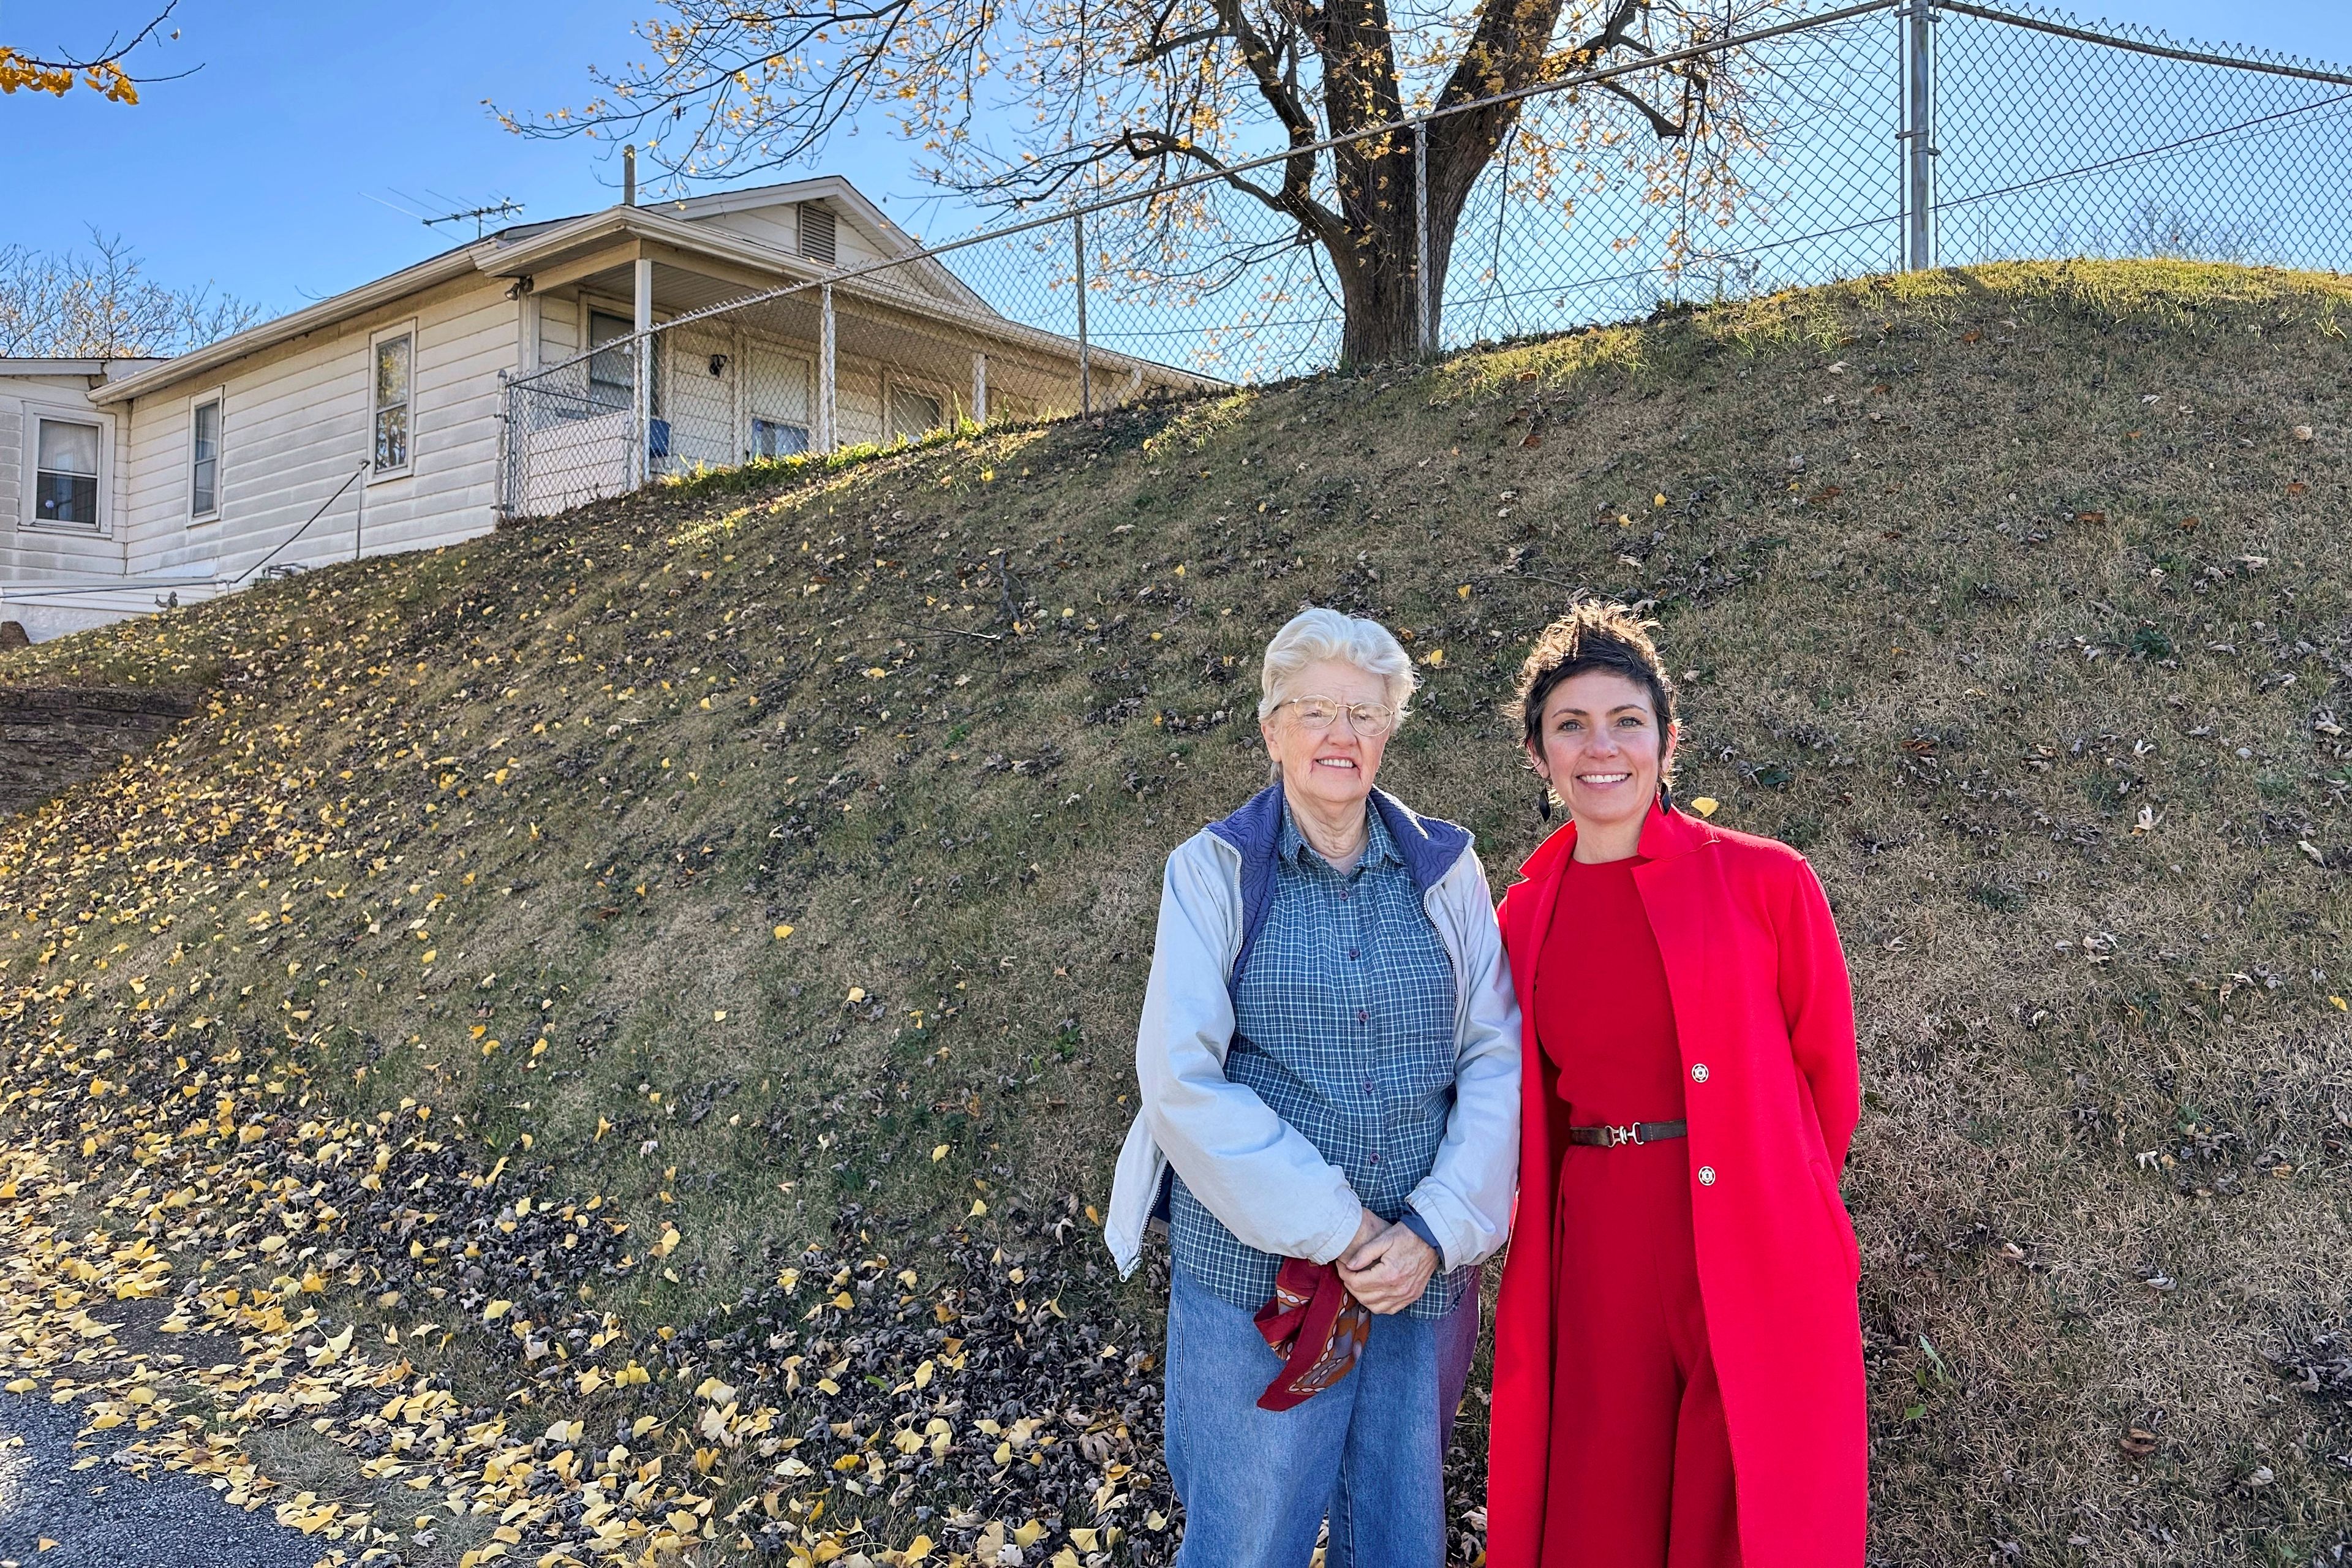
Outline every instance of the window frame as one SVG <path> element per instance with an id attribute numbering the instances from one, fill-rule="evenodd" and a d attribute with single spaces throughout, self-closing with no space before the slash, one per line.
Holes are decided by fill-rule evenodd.
<path id="1" fill-rule="evenodd" d="M 814 452 L 814 431 L 808 424 L 765 414 L 753 413 L 748 416 L 750 437 L 744 460 L 749 461 L 761 458 L 779 459 L 785 457 L 805 455 Z M 761 426 L 764 426 L 776 430 L 797 430 L 801 432 L 802 445 L 796 453 L 762 454 L 759 449 Z"/>
<path id="2" fill-rule="evenodd" d="M 225 468 L 226 387 L 219 385 L 192 397 L 188 407 L 185 473 L 188 480 L 188 521 L 192 525 L 216 522 L 221 519 Z M 215 410 L 213 460 L 213 505 L 208 509 L 199 509 L 196 504 L 195 466 L 201 460 L 196 453 L 197 422 L 200 411 L 208 405 Z"/>
<path id="3" fill-rule="evenodd" d="M 418 329 L 415 317 L 380 328 L 369 335 L 364 364 L 366 420 L 364 433 L 370 460 L 367 484 L 413 478 L 417 456 Z M 403 462 L 396 466 L 376 467 L 377 432 L 381 415 L 389 405 L 377 401 L 377 364 L 381 345 L 403 338 L 408 341 L 407 395 L 403 405 L 405 416 L 405 441 Z"/>
<path id="4" fill-rule="evenodd" d="M 110 413 L 26 399 L 22 403 L 21 497 L 22 526 L 28 531 L 71 538 L 104 538 L 111 536 L 114 423 Z M 43 420 L 95 428 L 99 435 L 94 500 L 97 518 L 90 523 L 50 521 L 39 518 L 39 433 Z"/>
<path id="5" fill-rule="evenodd" d="M 885 445 L 904 439 L 913 444 L 945 430 L 951 430 L 963 411 L 961 401 L 942 384 L 894 370 L 884 376 L 881 417 Z M 919 432 L 905 433 L 897 429 L 896 403 L 901 392 L 932 401 L 939 412 L 939 421 Z"/>
<path id="6" fill-rule="evenodd" d="M 635 403 L 625 401 L 616 405 L 599 403 L 593 395 L 595 355 L 610 351 L 591 347 L 594 319 L 599 316 L 620 321 L 624 329 L 623 343 L 635 338 L 634 307 L 605 300 L 603 296 L 582 296 L 581 348 L 588 353 L 585 386 L 591 391 L 586 400 L 603 412 L 631 412 Z M 667 418 L 665 389 L 670 355 L 665 352 L 666 334 L 656 331 L 647 339 L 648 418 Z M 632 365 L 630 387 L 634 393 L 634 369 Z M 656 315 L 654 325 L 658 328 L 663 318 Z"/>

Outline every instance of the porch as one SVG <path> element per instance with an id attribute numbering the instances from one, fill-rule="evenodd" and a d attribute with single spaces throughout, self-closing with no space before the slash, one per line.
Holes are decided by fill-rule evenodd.
<path id="1" fill-rule="evenodd" d="M 505 515 L 543 516 L 670 476 L 767 458 L 918 438 L 957 423 L 1050 416 L 1132 397 L 1156 378 L 1142 362 L 1089 352 L 1072 338 L 1002 316 L 936 258 L 923 255 L 831 281 L 756 270 L 638 238 L 546 278 L 522 280 L 522 372 L 505 377 L 500 510 Z"/>

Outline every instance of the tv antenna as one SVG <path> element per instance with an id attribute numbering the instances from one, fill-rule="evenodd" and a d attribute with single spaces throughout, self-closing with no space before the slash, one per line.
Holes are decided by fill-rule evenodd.
<path id="1" fill-rule="evenodd" d="M 475 207 L 431 217 L 425 217 L 421 221 L 427 226 L 461 222 L 469 219 L 475 222 L 478 239 L 483 237 L 485 219 L 518 214 L 523 210 L 523 204 L 503 197 L 497 205 Z"/>

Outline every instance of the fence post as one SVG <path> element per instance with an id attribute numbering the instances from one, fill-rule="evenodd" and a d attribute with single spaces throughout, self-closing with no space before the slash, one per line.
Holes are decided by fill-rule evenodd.
<path id="1" fill-rule="evenodd" d="M 971 417 L 973 424 L 985 426 L 988 419 L 988 357 L 985 352 L 976 351 L 972 354 L 972 384 Z"/>
<path id="2" fill-rule="evenodd" d="M 746 363 L 742 326 L 739 321 L 730 323 L 730 446 L 740 460 L 748 460 L 751 455 L 745 398 Z"/>
<path id="3" fill-rule="evenodd" d="M 1934 22 L 1932 0 L 1909 0 L 1898 13 L 1903 26 L 1902 128 L 1897 136 L 1904 151 L 1902 266 L 1906 270 L 1926 270 L 1937 266 L 1933 208 L 1935 183 L 1934 107 Z"/>
<path id="4" fill-rule="evenodd" d="M 1087 331 L 1087 263 L 1083 213 L 1073 216 L 1079 382 L 1082 416 L 1091 416 L 1090 352 Z"/>
<path id="5" fill-rule="evenodd" d="M 828 282 L 820 287 L 821 317 L 816 418 L 818 428 L 818 450 L 829 456 L 837 447 L 836 409 L 836 333 L 832 286 Z"/>
<path id="6" fill-rule="evenodd" d="M 515 389 L 508 371 L 502 368 L 498 373 L 499 399 L 497 458 L 497 474 L 494 500 L 494 517 L 512 517 L 513 474 L 516 448 L 512 418 Z M 354 560 L 361 559 L 360 520 L 355 517 Z"/>
<path id="7" fill-rule="evenodd" d="M 1414 198 L 1416 238 L 1416 268 L 1415 275 L 1417 327 L 1420 352 L 1424 355 L 1434 353 L 1436 341 L 1435 323 L 1433 318 L 1430 279 L 1431 252 L 1428 214 L 1426 117 L 1413 121 Z"/>
<path id="8" fill-rule="evenodd" d="M 643 487 L 651 479 L 652 391 L 654 352 L 652 335 L 652 259 L 642 256 L 634 262 L 634 340 L 633 441 L 629 473 L 632 488 Z"/>

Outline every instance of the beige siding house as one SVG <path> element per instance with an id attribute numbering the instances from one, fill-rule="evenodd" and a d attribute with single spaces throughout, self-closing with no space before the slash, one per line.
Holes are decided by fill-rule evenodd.
<path id="1" fill-rule="evenodd" d="M 459 542 L 490 531 L 502 515 L 549 513 L 688 467 L 921 435 L 955 418 L 1051 415 L 1076 405 L 1078 344 L 1003 316 L 843 180 L 827 177 L 651 206 L 631 205 L 500 232 L 187 354 L 165 361 L 0 361 L 0 617 L 22 622 L 36 640 L 229 591 L 279 572 Z M 906 263 L 656 333 L 641 403 L 635 382 L 635 329 L 901 256 Z M 1206 384 L 1183 372 L 1094 351 L 1090 369 L 1097 399 Z"/>

